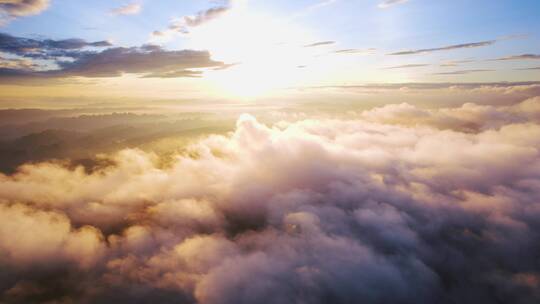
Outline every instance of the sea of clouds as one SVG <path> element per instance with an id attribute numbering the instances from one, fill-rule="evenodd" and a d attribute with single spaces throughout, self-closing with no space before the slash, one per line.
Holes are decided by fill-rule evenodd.
<path id="1" fill-rule="evenodd" d="M 163 165 L 157 155 L 136 150 L 124 150 L 116 154 L 98 156 L 112 164 L 91 170 L 55 162 L 27 164 L 11 175 L 0 175 L 0 303 L 403 303 L 540 303 L 540 98 L 536 97 L 508 107 L 467 104 L 460 107 L 428 110 L 407 104 L 390 105 L 366 111 L 347 119 L 309 119 L 265 125 L 249 114 L 239 117 L 235 131 L 225 136 L 211 135 L 195 142 L 171 164 Z"/>

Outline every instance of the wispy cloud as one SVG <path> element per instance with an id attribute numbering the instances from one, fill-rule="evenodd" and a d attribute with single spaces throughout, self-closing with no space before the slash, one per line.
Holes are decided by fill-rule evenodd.
<path id="1" fill-rule="evenodd" d="M 403 4 L 409 1 L 407 0 L 386 0 L 382 2 L 378 5 L 379 8 L 384 9 L 388 8 L 392 6 L 400 4 Z"/>
<path id="2" fill-rule="evenodd" d="M 337 2 L 339 0 L 322 0 L 324 1 L 320 1 L 320 2 L 310 6 L 309 8 L 308 6 L 308 10 L 318 9 L 323 7 L 331 5 Z"/>
<path id="3" fill-rule="evenodd" d="M 306 47 L 314 47 L 327 45 L 331 45 L 337 43 L 334 41 L 320 41 L 322 42 L 317 42 L 305 45 L 303 46 Z"/>
<path id="4" fill-rule="evenodd" d="M 307 15 L 312 12 L 325 7 L 335 4 L 339 0 L 324 0 L 309 6 L 294 14 L 290 17 L 293 19 Z"/>
<path id="5" fill-rule="evenodd" d="M 521 55 L 516 55 L 510 56 L 494 59 L 495 61 L 499 61 L 518 60 L 540 60 L 540 54 L 523 54 Z"/>
<path id="6" fill-rule="evenodd" d="M 374 48 L 370 48 L 366 49 L 343 49 L 337 50 L 331 53 L 338 54 L 369 54 L 374 52 L 377 50 Z"/>
<path id="7" fill-rule="evenodd" d="M 176 34 L 180 33 L 185 34 L 189 34 L 191 28 L 197 27 L 202 25 L 212 20 L 216 19 L 220 17 L 229 11 L 233 8 L 233 1 L 225 1 L 225 3 L 199 12 L 195 14 L 190 16 L 186 16 L 173 20 L 166 30 L 157 30 L 152 32 L 152 38 L 160 40 L 165 39 L 169 39 Z"/>
<path id="8" fill-rule="evenodd" d="M 405 64 L 403 65 L 394 66 L 383 68 L 384 69 L 388 70 L 393 69 L 403 69 L 412 68 L 423 67 L 430 66 L 430 64 Z"/>
<path id="9" fill-rule="evenodd" d="M 473 73 L 486 72 L 491 72 L 495 70 L 487 69 L 472 69 L 470 70 L 462 70 L 446 72 L 442 72 L 434 73 L 434 75 L 461 75 Z"/>
<path id="10" fill-rule="evenodd" d="M 467 59 L 463 60 L 454 60 L 446 61 L 440 64 L 441 67 L 455 67 L 461 65 L 459 64 L 470 63 L 475 62 L 475 60 L 471 59 Z"/>
<path id="11" fill-rule="evenodd" d="M 491 88 L 495 91 L 500 91 L 500 89 L 505 89 L 519 91 L 523 91 L 523 89 L 529 87 L 540 88 L 540 81 L 507 82 L 440 82 L 436 83 L 432 82 L 415 82 L 393 83 L 379 83 L 350 85 L 334 85 L 303 87 L 297 87 L 293 89 L 309 90 L 308 89 L 318 90 L 335 89 L 349 91 L 391 90 L 396 91 L 405 89 L 424 90 L 436 90 L 440 89 L 445 90 L 455 88 L 460 88 L 466 90 L 475 90 L 481 88 Z M 540 91 L 535 90 L 530 97 L 538 95 Z"/>
<path id="12" fill-rule="evenodd" d="M 193 16 L 187 16 L 183 18 L 184 21 L 186 25 L 190 27 L 194 27 L 199 26 L 207 22 L 220 16 L 232 8 L 228 5 L 217 7 L 216 7 L 208 9 L 209 10 L 202 11 Z"/>
<path id="13" fill-rule="evenodd" d="M 442 51 L 446 51 L 459 49 L 474 48 L 489 46 L 495 44 L 498 40 L 489 40 L 487 41 L 476 42 L 460 44 L 446 46 L 434 48 L 421 49 L 402 51 L 391 53 L 387 55 L 394 55 L 392 56 L 401 55 L 408 55 L 421 54 Z"/>
<path id="14" fill-rule="evenodd" d="M 528 68 L 517 69 L 520 70 L 524 71 L 529 70 L 540 70 L 540 66 L 536 67 L 532 67 Z"/>
<path id="15" fill-rule="evenodd" d="M 111 14 L 116 15 L 133 15 L 138 14 L 140 13 L 142 9 L 142 5 L 139 3 L 134 2 L 134 3 L 127 4 L 111 10 Z"/>

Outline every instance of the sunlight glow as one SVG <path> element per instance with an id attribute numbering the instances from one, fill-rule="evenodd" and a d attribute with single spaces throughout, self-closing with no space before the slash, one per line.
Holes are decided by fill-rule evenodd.
<path id="1" fill-rule="evenodd" d="M 217 88 L 230 95 L 241 97 L 255 97 L 276 88 L 293 85 L 304 74 L 298 66 L 304 63 L 309 63 L 320 50 L 304 48 L 303 45 L 316 40 L 314 36 L 306 30 L 288 22 L 257 12 L 251 11 L 245 3 L 238 3 L 226 16 L 198 27 L 188 36 L 188 46 L 197 49 L 205 49 L 211 52 L 214 59 L 236 65 L 228 69 L 208 73 L 208 79 L 215 84 Z"/>

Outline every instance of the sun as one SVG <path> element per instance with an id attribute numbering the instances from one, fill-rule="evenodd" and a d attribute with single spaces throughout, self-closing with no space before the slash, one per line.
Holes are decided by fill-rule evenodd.
<path id="1" fill-rule="evenodd" d="M 263 95 L 277 88 L 290 86 L 300 79 L 305 76 L 299 67 L 314 56 L 313 51 L 303 47 L 304 43 L 316 40 L 314 36 L 307 30 L 295 24 L 286 18 L 281 19 L 252 10 L 243 2 L 237 2 L 232 10 L 226 15 L 214 21 L 195 28 L 188 38 L 188 46 L 192 48 L 210 50 L 213 59 L 234 64 L 230 69 L 215 71 L 209 71 L 205 77 L 219 90 L 229 95 L 249 98 Z"/>

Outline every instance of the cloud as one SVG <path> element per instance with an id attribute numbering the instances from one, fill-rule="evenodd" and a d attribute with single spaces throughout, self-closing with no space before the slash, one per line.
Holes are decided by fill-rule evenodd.
<path id="1" fill-rule="evenodd" d="M 356 90 L 357 89 L 374 89 L 395 90 L 402 91 L 406 89 L 423 90 L 455 89 L 474 90 L 487 89 L 499 92 L 499 89 L 519 90 L 523 88 L 535 87 L 540 86 L 540 81 L 528 81 L 524 82 L 463 82 L 427 83 L 416 82 L 410 83 L 384 83 L 374 84 L 354 85 L 332 86 L 326 86 L 310 87 L 314 89 L 336 88 Z"/>
<path id="2" fill-rule="evenodd" d="M 536 60 L 540 59 L 540 55 L 538 54 L 524 54 L 520 55 L 517 55 L 499 58 L 493 60 L 499 61 L 518 60 Z"/>
<path id="3" fill-rule="evenodd" d="M 407 3 L 409 1 L 407 0 L 386 0 L 382 2 L 378 5 L 379 8 L 384 9 L 388 8 L 395 5 Z"/>
<path id="4" fill-rule="evenodd" d="M 206 10 L 200 11 L 194 15 L 189 16 L 185 16 L 181 18 L 176 19 L 171 23 L 167 29 L 163 30 L 157 30 L 152 32 L 151 36 L 155 39 L 161 40 L 170 38 L 170 37 L 179 33 L 183 34 L 187 34 L 190 32 L 190 28 L 197 27 L 220 17 L 225 14 L 233 8 L 233 1 L 225 1 L 224 4 L 212 7 Z"/>
<path id="5" fill-rule="evenodd" d="M 183 70 L 173 71 L 155 72 L 147 74 L 142 78 L 185 78 L 183 77 L 192 78 L 198 78 L 202 77 L 203 73 L 202 71 L 201 71 L 185 69 Z M 215 67 L 214 70 L 216 69 Z"/>
<path id="6" fill-rule="evenodd" d="M 540 154 L 539 99 L 530 99 L 514 106 L 486 107 L 472 104 L 439 110 L 426 110 L 405 104 L 366 111 L 352 119 L 309 119 L 266 126 L 247 113 L 238 119 L 235 131 L 225 136 L 212 135 L 195 141 L 170 164 L 164 166 L 156 155 L 130 149 L 110 156 L 99 156 L 110 164 L 90 172 L 56 163 L 25 164 L 14 175 L 0 175 L 0 279 L 1 301 L 11 303 L 53 302 L 62 303 L 170 302 L 211 304 L 228 303 L 353 303 L 361 300 L 376 303 L 538 303 L 540 272 L 537 259 L 540 218 Z M 472 122 L 480 124 L 477 128 L 461 129 Z"/>
<path id="7" fill-rule="evenodd" d="M 77 60 L 72 62 L 61 63 L 60 73 L 66 75 L 92 77 L 109 77 L 118 76 L 124 73 L 145 74 L 149 76 L 164 73 L 174 73 L 185 72 L 186 69 L 198 68 L 219 67 L 223 63 L 211 60 L 209 52 L 205 51 L 181 50 L 183 51 L 168 51 L 161 49 L 152 49 L 138 48 L 134 47 L 132 48 L 111 48 L 98 53 L 85 55 Z"/>
<path id="8" fill-rule="evenodd" d="M 133 2 L 135 3 L 126 4 L 117 8 L 111 10 L 111 14 L 116 15 L 135 15 L 140 13 L 142 9 L 142 5 L 139 3 Z"/>
<path id="9" fill-rule="evenodd" d="M 472 103 L 466 103 L 460 107 L 454 108 L 425 109 L 405 103 L 388 105 L 363 112 L 361 117 L 369 121 L 388 124 L 396 124 L 408 126 L 425 125 L 443 130 L 449 129 L 461 132 L 476 133 L 484 130 L 497 129 L 510 124 L 531 122 L 540 123 L 540 97 L 532 97 L 514 105 L 504 106 L 480 105 Z"/>
<path id="10" fill-rule="evenodd" d="M 317 42 L 305 45 L 303 46 L 306 47 L 314 47 L 327 45 L 331 45 L 337 43 L 334 41 L 320 41 L 322 42 Z"/>
<path id="11" fill-rule="evenodd" d="M 2 252 L 1 256 L 2 260 L 9 260 L 13 262 L 10 266 L 23 267 L 45 263 L 68 262 L 76 262 L 78 267 L 85 268 L 95 263 L 104 249 L 101 233 L 95 228 L 88 226 L 77 229 L 72 228 L 69 220 L 63 213 L 42 211 L 18 204 L 13 205 L 0 205 L 2 222 L 0 236 Z M 13 236 L 9 231 L 18 231 L 17 237 Z"/>
<path id="12" fill-rule="evenodd" d="M 440 51 L 445 51 L 458 49 L 483 47 L 492 45 L 498 41 L 496 40 L 488 40 L 490 41 L 485 41 L 469 43 L 453 45 L 435 48 L 423 49 L 412 50 L 396 52 L 388 54 L 389 55 L 407 55 L 422 54 Z"/>
<path id="13" fill-rule="evenodd" d="M 105 41 L 88 42 L 82 39 L 75 38 L 59 40 L 45 39 L 41 40 L 14 36 L 4 33 L 0 33 L 0 51 L 6 53 L 28 58 L 45 59 L 53 59 L 59 57 L 70 57 L 75 58 L 85 53 L 80 49 L 92 47 L 95 48 L 112 46 L 111 42 Z"/>
<path id="14" fill-rule="evenodd" d="M 305 10 L 310 11 L 322 8 L 336 3 L 339 0 L 322 0 L 320 2 L 310 6 Z"/>
<path id="15" fill-rule="evenodd" d="M 470 59 L 467 59 L 463 60 L 456 60 L 446 61 L 440 64 L 441 67 L 455 67 L 460 65 L 464 63 L 471 63 L 476 61 L 471 59 Z"/>
<path id="16" fill-rule="evenodd" d="M 320 2 L 316 3 L 313 4 L 306 7 L 302 10 L 293 15 L 292 18 L 293 19 L 305 16 L 313 12 L 323 8 L 334 4 L 338 2 L 338 0 L 321 0 Z"/>
<path id="17" fill-rule="evenodd" d="M 49 5 L 50 0 L 0 0 L 0 25 L 1 25 L 14 19 L 20 17 L 34 15 L 38 14 L 46 9 Z"/>
<path id="18" fill-rule="evenodd" d="M 228 5 L 223 5 L 225 6 L 220 6 L 211 8 L 200 12 L 193 16 L 187 16 L 183 18 L 185 24 L 189 27 L 196 27 L 201 25 L 209 21 L 219 17 L 232 8 Z"/>
<path id="19" fill-rule="evenodd" d="M 370 49 L 342 49 L 334 51 L 333 53 L 338 54 L 370 54 L 376 51 L 376 49 L 372 48 L 368 48 Z"/>
<path id="20" fill-rule="evenodd" d="M 305 106 L 306 109 L 319 109 L 326 112 L 329 107 L 336 110 L 336 105 L 331 100 L 339 98 L 343 100 L 338 109 L 344 111 L 356 111 L 389 103 L 399 103 L 405 100 L 411 104 L 425 106 L 433 106 L 435 100 L 438 107 L 452 107 L 461 106 L 465 101 L 483 105 L 510 105 L 515 104 L 525 99 L 540 95 L 540 81 L 524 82 L 444 82 L 418 83 L 371 83 L 352 85 L 298 86 L 289 89 L 300 92 L 305 92 L 321 97 L 319 105 Z"/>
<path id="21" fill-rule="evenodd" d="M 0 69 L 4 69 L 23 70 L 33 70 L 39 68 L 39 65 L 28 59 L 17 59 L 9 58 L 11 59 L 0 57 Z"/>
<path id="22" fill-rule="evenodd" d="M 224 63 L 212 60 L 209 52 L 188 50 L 174 51 L 167 51 L 158 46 L 146 45 L 139 47 L 124 48 L 120 47 L 107 49 L 100 52 L 90 51 L 83 51 L 79 49 L 88 46 L 101 46 L 109 43 L 101 42 L 88 43 L 82 40 L 74 39 L 56 41 L 50 40 L 37 41 L 7 36 L 6 41 L 14 41 L 14 43 L 3 43 L 0 39 L 0 50 L 4 50 L 21 56 L 35 58 L 54 59 L 58 69 L 39 70 L 22 68 L 13 64 L 0 68 L 0 78 L 7 82 L 23 83 L 29 79 L 53 79 L 76 76 L 87 77 L 117 77 L 125 73 L 132 74 L 138 74 L 147 78 L 198 77 L 203 73 L 192 69 L 201 68 L 216 68 L 223 67 Z M 73 57 L 71 61 L 65 61 L 61 57 Z"/>
<path id="23" fill-rule="evenodd" d="M 539 67 L 536 67 L 524 68 L 518 70 L 540 70 L 540 65 Z"/>
<path id="24" fill-rule="evenodd" d="M 223 64 L 220 66 L 214 68 L 212 69 L 216 71 L 229 69 L 231 68 L 239 65 L 243 63 L 239 62 L 236 62 L 234 63 L 229 63 Z"/>
<path id="25" fill-rule="evenodd" d="M 431 66 L 428 64 L 404 64 L 406 65 L 402 65 L 387 67 L 382 69 L 402 69 L 411 68 L 422 67 Z"/>
<path id="26" fill-rule="evenodd" d="M 486 72 L 491 72 L 495 70 L 485 69 L 471 69 L 469 70 L 461 70 L 446 72 L 442 72 L 434 73 L 434 75 L 461 75 L 473 73 Z"/>

